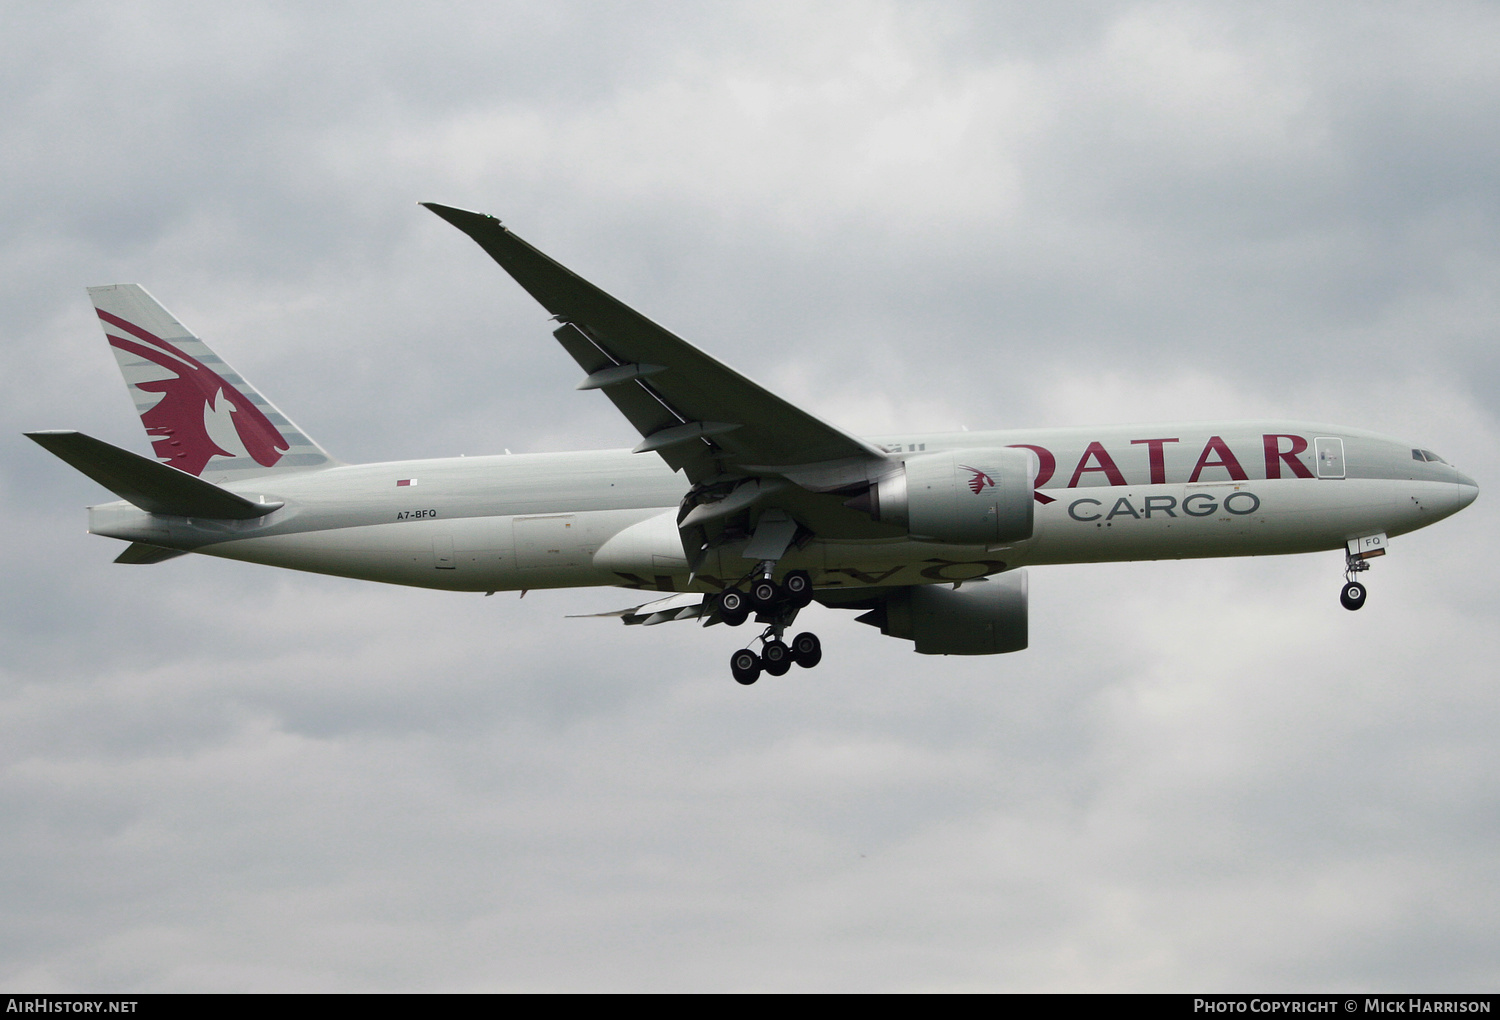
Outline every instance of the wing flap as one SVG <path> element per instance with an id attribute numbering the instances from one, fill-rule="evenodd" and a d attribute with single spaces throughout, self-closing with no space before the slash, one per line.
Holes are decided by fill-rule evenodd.
<path id="1" fill-rule="evenodd" d="M 584 614 L 569 618 L 619 618 L 627 626 L 641 625 L 650 626 L 686 619 L 699 619 L 709 614 L 708 600 L 699 593 L 680 593 L 650 603 L 625 609 L 593 614 Z"/>

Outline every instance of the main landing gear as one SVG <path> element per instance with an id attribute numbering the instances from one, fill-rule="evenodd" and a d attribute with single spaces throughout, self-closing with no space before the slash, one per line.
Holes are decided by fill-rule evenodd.
<path id="1" fill-rule="evenodd" d="M 771 626 L 761 635 L 762 649 L 759 655 L 747 647 L 737 650 L 731 657 L 731 671 L 735 680 L 744 686 L 756 683 L 763 671 L 772 676 L 784 676 L 794 664 L 810 669 L 820 663 L 822 655 L 820 639 L 812 632 L 801 632 L 788 644 L 775 635 L 778 628 Z"/>
<path id="2" fill-rule="evenodd" d="M 791 571 L 779 585 L 768 576 L 755 580 L 750 586 L 748 594 L 737 587 L 728 587 L 717 595 L 717 611 L 722 620 L 730 626 L 738 626 L 746 622 L 752 612 L 768 620 L 786 609 L 791 609 L 793 613 L 811 603 L 813 590 L 810 577 L 804 570 Z"/>
<path id="3" fill-rule="evenodd" d="M 769 624 L 757 639 L 762 643 L 759 655 L 747 647 L 736 651 L 731 657 L 731 670 L 735 680 L 744 685 L 756 683 L 762 671 L 773 676 L 784 676 L 794 663 L 807 669 L 817 665 L 823 655 L 818 637 L 810 632 L 799 633 L 788 643 L 783 640 L 784 632 L 790 627 L 799 611 L 811 602 L 813 589 L 810 577 L 805 571 L 790 571 L 779 585 L 767 574 L 751 583 L 748 594 L 737 587 L 726 588 L 717 595 L 717 613 L 726 624 L 734 627 L 745 623 L 753 611 L 758 621 Z"/>

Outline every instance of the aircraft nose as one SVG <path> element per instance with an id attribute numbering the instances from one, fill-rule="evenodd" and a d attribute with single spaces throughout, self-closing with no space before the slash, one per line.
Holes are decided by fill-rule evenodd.
<path id="1" fill-rule="evenodd" d="M 1476 482 L 1468 476 L 1462 473 L 1457 473 L 1458 489 L 1458 509 L 1463 509 L 1476 500 L 1479 490 Z"/>

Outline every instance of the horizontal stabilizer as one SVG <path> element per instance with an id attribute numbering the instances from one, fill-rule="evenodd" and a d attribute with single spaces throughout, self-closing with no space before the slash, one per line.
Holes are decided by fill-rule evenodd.
<path id="1" fill-rule="evenodd" d="M 120 564 L 134 564 L 141 565 L 157 563 L 186 554 L 184 550 L 173 549 L 141 542 L 132 542 L 113 562 Z"/>
<path id="2" fill-rule="evenodd" d="M 121 498 L 150 513 L 198 518 L 246 520 L 263 516 L 284 505 L 279 502 L 256 503 L 202 479 L 75 431 L 43 431 L 25 433 L 28 437 Z"/>

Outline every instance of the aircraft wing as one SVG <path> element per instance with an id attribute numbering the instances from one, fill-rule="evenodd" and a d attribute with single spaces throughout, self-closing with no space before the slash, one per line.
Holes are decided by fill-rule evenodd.
<path id="1" fill-rule="evenodd" d="M 578 276 L 516 236 L 492 216 L 424 202 L 424 206 L 470 236 L 528 292 L 563 324 L 554 335 L 587 374 L 579 389 L 602 389 L 643 436 L 636 452 L 654 451 L 695 483 L 723 476 L 779 474 L 777 469 L 848 460 L 884 460 L 883 452 L 781 399 Z"/>

